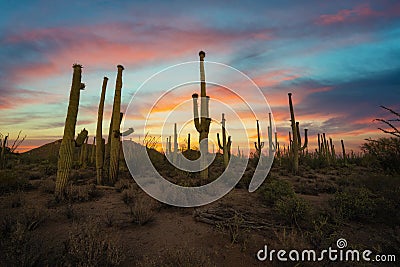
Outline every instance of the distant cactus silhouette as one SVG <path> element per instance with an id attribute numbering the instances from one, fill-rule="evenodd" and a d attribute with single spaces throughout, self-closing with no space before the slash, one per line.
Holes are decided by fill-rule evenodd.
<path id="1" fill-rule="evenodd" d="M 118 71 L 116 81 L 114 100 L 113 108 L 112 125 L 112 130 L 110 148 L 110 158 L 109 179 L 109 183 L 113 185 L 118 178 L 119 165 L 120 147 L 121 147 L 120 140 L 120 125 L 122 117 L 120 110 L 121 101 L 122 79 L 122 73 L 125 68 L 121 65 L 117 65 Z"/>
<path id="2" fill-rule="evenodd" d="M 260 132 L 259 127 L 259 122 L 257 119 L 256 123 L 257 121 L 257 142 L 254 142 L 256 151 L 257 157 L 260 158 L 262 154 L 262 149 L 264 146 L 264 142 L 261 142 Z"/>
<path id="3" fill-rule="evenodd" d="M 293 138 L 290 150 L 291 157 L 292 161 L 292 165 L 294 173 L 298 173 L 299 165 L 299 152 L 303 151 L 307 146 L 308 144 L 308 137 L 307 133 L 308 129 L 305 129 L 304 144 L 302 147 L 301 140 L 301 139 L 299 127 L 299 123 L 295 121 L 295 117 L 294 110 L 292 100 L 292 93 L 288 93 L 289 101 L 289 106 L 291 117 L 291 126 L 292 130 Z"/>
<path id="4" fill-rule="evenodd" d="M 277 134 L 275 131 L 275 143 L 273 140 L 272 126 L 272 122 L 271 113 L 269 113 L 269 121 L 268 132 L 269 150 L 269 156 L 271 157 L 277 150 L 278 143 L 277 140 Z"/>
<path id="5" fill-rule="evenodd" d="M 96 166 L 97 184 L 102 185 L 104 181 L 103 182 L 104 169 L 103 171 L 104 162 L 105 139 L 102 136 L 102 127 L 104 109 L 104 105 L 106 89 L 108 81 L 108 77 L 104 77 L 103 80 L 101 95 L 99 104 L 98 113 L 97 125 L 96 132 Z"/>
<path id="6" fill-rule="evenodd" d="M 222 113 L 222 119 L 221 123 L 222 127 L 222 144 L 219 137 L 219 133 L 217 133 L 217 139 L 219 148 L 223 150 L 223 158 L 225 167 L 227 167 L 229 162 L 230 157 L 231 141 L 231 136 L 228 136 L 228 140 L 226 137 L 226 124 L 225 115 L 226 114 Z"/>
<path id="7" fill-rule="evenodd" d="M 209 98 L 206 93 L 206 88 L 205 75 L 204 64 L 205 52 L 201 51 L 199 52 L 200 62 L 200 70 L 201 92 L 200 117 L 199 119 L 198 104 L 198 94 L 196 93 L 192 95 L 193 100 L 194 120 L 195 127 L 199 134 L 200 150 L 202 154 L 201 167 L 202 170 L 200 174 L 202 180 L 208 179 L 208 168 L 206 168 L 207 161 L 206 158 L 208 151 L 208 141 L 200 142 L 203 140 L 208 138 L 209 131 L 211 120 L 209 117 Z"/>
<path id="8" fill-rule="evenodd" d="M 59 152 L 57 175 L 56 184 L 55 194 L 57 198 L 64 198 L 64 191 L 68 181 L 72 165 L 73 155 L 73 148 L 80 145 L 85 140 L 87 135 L 87 131 L 80 133 L 83 135 L 79 135 L 75 143 L 75 130 L 78 111 L 80 94 L 80 90 L 84 90 L 85 86 L 81 81 L 82 71 L 82 66 L 78 64 L 73 64 L 73 75 L 71 88 L 67 115 L 64 129 L 64 133 Z"/>
<path id="9" fill-rule="evenodd" d="M 177 125 L 178 124 L 174 123 L 174 137 L 173 141 L 174 145 L 173 144 L 174 149 L 172 153 L 173 157 L 173 159 L 172 159 L 174 164 L 178 163 L 177 162 L 178 144 L 178 140 L 177 129 Z"/>

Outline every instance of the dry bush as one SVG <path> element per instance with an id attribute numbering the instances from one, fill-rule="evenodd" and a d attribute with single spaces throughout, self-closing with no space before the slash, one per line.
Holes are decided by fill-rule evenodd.
<path id="1" fill-rule="evenodd" d="M 0 266 L 37 266 L 38 263 L 42 254 L 40 250 L 39 242 L 34 242 L 32 234 L 26 227 L 24 224 L 17 222 L 10 229 L 10 231 L 7 236 L 1 238 L 0 243 Z"/>
<path id="2" fill-rule="evenodd" d="M 124 254 L 122 248 L 117 240 L 109 235 L 101 231 L 99 225 L 95 222 L 90 222 L 82 224 L 75 225 L 74 229 L 69 233 L 69 237 L 65 244 L 65 263 L 70 266 L 84 266 L 88 267 L 93 266 L 119 266 L 124 259 Z"/>
<path id="3" fill-rule="evenodd" d="M 144 225 L 150 222 L 154 219 L 154 207 L 155 209 L 153 202 L 149 202 L 149 201 L 142 197 L 143 198 L 137 198 L 134 202 L 129 204 L 130 212 L 131 217 L 133 222 L 138 224 L 140 225 Z"/>
<path id="4" fill-rule="evenodd" d="M 249 239 L 249 235 L 250 229 L 246 227 L 244 218 L 242 214 L 236 211 L 235 210 L 234 216 L 227 222 L 221 223 L 217 223 L 216 228 L 217 226 L 217 230 L 224 234 L 229 236 L 231 244 L 240 244 L 242 250 L 245 250 Z"/>
<path id="5" fill-rule="evenodd" d="M 65 199 L 69 201 L 70 202 L 84 202 L 92 200 L 101 196 L 101 192 L 98 190 L 94 184 L 90 184 L 92 185 L 79 185 L 81 186 L 75 185 L 70 185 L 66 188 L 65 195 Z"/>

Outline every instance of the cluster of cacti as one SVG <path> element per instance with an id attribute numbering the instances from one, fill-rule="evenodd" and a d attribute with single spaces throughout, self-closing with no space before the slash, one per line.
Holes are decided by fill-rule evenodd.
<path id="1" fill-rule="evenodd" d="M 208 172 L 206 156 L 208 152 L 208 142 L 207 142 L 211 120 L 209 117 L 209 97 L 206 93 L 206 87 L 204 66 L 204 62 L 205 52 L 201 51 L 199 52 L 200 62 L 200 70 L 201 92 L 200 116 L 199 118 L 198 105 L 198 94 L 196 93 L 192 95 L 193 100 L 194 120 L 195 127 L 199 135 L 200 150 L 202 154 L 201 167 L 202 170 L 200 174 L 202 180 L 206 180 L 208 177 Z"/>
<path id="2" fill-rule="evenodd" d="M 85 86 L 81 81 L 82 66 L 78 64 L 73 64 L 73 75 L 71 88 L 67 115 L 64 129 L 64 133 L 59 152 L 58 165 L 55 194 L 57 198 L 62 198 L 64 194 L 64 191 L 68 182 L 73 160 L 73 152 L 75 146 L 79 146 L 83 143 L 86 138 L 87 134 L 86 130 L 81 133 L 75 142 L 75 130 L 78 111 L 80 94 L 80 90 L 84 90 Z"/>
<path id="3" fill-rule="evenodd" d="M 299 122 L 296 122 L 292 100 L 292 94 L 288 92 L 289 100 L 289 106 L 291 118 L 291 127 L 292 131 L 293 139 L 289 138 L 290 147 L 289 152 L 290 150 L 290 156 L 292 164 L 292 169 L 294 173 L 297 173 L 299 168 L 299 153 L 303 151 L 307 148 L 308 142 L 308 138 L 307 129 L 303 130 L 305 131 L 304 138 L 305 138 L 303 147 L 302 145 L 299 127 Z"/>
<path id="4" fill-rule="evenodd" d="M 226 138 L 226 124 L 225 115 L 226 114 L 222 113 L 222 119 L 221 123 L 222 129 L 222 143 L 221 143 L 219 135 L 219 133 L 217 133 L 217 139 L 219 148 L 222 149 L 223 153 L 223 156 L 224 166 L 227 167 L 229 162 L 231 151 L 231 144 L 232 144 L 231 140 L 231 136 L 228 136 L 228 138 Z"/>
<path id="5" fill-rule="evenodd" d="M 256 156 L 259 158 L 261 158 L 262 153 L 262 149 L 264 146 L 264 142 L 261 142 L 261 139 L 259 125 L 259 120 L 256 121 L 257 125 L 257 142 L 254 142 L 255 147 L 256 151 Z"/>

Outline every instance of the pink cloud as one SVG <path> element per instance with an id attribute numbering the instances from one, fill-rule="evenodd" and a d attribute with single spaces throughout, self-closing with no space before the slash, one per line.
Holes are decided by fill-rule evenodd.
<path id="1" fill-rule="evenodd" d="M 380 12 L 372 10 L 368 4 L 363 4 L 351 9 L 344 9 L 339 11 L 335 14 L 326 14 L 322 15 L 317 19 L 316 24 L 323 25 L 328 25 L 347 22 L 352 22 L 372 17 L 380 16 L 383 14 Z"/>

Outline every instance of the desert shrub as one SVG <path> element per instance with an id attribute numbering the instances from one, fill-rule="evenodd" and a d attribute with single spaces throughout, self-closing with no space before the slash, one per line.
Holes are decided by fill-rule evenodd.
<path id="1" fill-rule="evenodd" d="M 129 188 L 122 191 L 122 196 L 121 198 L 126 205 L 129 205 L 134 203 L 135 198 L 138 193 L 137 191 L 132 188 Z"/>
<path id="2" fill-rule="evenodd" d="M 126 189 L 128 189 L 132 186 L 133 180 L 131 179 L 122 179 L 118 180 L 115 184 L 115 188 L 116 188 L 118 192 L 122 192 Z"/>
<path id="3" fill-rule="evenodd" d="M 367 140 L 367 143 L 364 143 L 361 148 L 365 154 L 364 164 L 368 164 L 370 168 L 376 165 L 380 167 L 387 172 L 392 173 L 400 173 L 400 138 L 391 137 L 389 138 L 380 138 L 377 140 Z"/>
<path id="4" fill-rule="evenodd" d="M 337 233 L 338 225 L 332 222 L 329 214 L 323 214 L 323 213 L 316 216 L 311 221 L 311 225 L 310 229 L 306 232 L 306 236 L 312 245 L 316 248 L 327 247 L 331 245 L 337 238 Z"/>
<path id="5" fill-rule="evenodd" d="M 168 249 L 164 252 L 156 257 L 152 254 L 150 258 L 146 256 L 138 262 L 137 261 L 137 266 L 154 267 L 162 266 L 165 267 L 186 267 L 199 266 L 206 267 L 217 266 L 213 264 L 209 256 L 203 252 L 203 251 L 187 247 L 183 249 L 178 249 L 174 250 Z"/>
<path id="6" fill-rule="evenodd" d="M 275 204 L 275 208 L 280 217 L 287 223 L 297 225 L 295 226 L 300 226 L 300 223 L 305 221 L 309 217 L 311 213 L 311 209 L 309 203 L 305 201 L 305 200 L 294 195 L 295 196 L 288 196 L 277 200 Z"/>
<path id="7" fill-rule="evenodd" d="M 358 188 L 346 189 L 343 191 L 335 193 L 334 198 L 331 202 L 331 206 L 335 211 L 338 216 L 345 219 L 354 220 L 367 220 L 371 218 L 376 215 L 377 209 L 377 198 L 369 189 L 362 187 Z"/>
<path id="8" fill-rule="evenodd" d="M 150 203 L 143 198 L 140 198 L 129 204 L 130 212 L 131 217 L 133 222 L 138 224 L 140 225 L 144 225 L 150 222 L 154 219 L 154 209 L 153 204 L 152 206 L 150 201 Z"/>
<path id="9" fill-rule="evenodd" d="M 2 237 L 0 241 L 0 266 L 37 266 L 41 256 L 40 245 L 39 247 L 40 242 L 35 242 L 32 234 L 28 228 L 22 223 L 16 222 L 11 226 L 7 235 Z"/>
<path id="10" fill-rule="evenodd" d="M 230 239 L 231 244 L 240 244 L 243 251 L 245 249 L 249 238 L 249 231 L 250 229 L 245 225 L 245 221 L 241 213 L 235 211 L 233 217 L 228 220 L 230 221 L 218 223 L 217 224 L 216 226 L 218 231 L 225 235 L 228 235 Z"/>
<path id="11" fill-rule="evenodd" d="M 8 170 L 0 170 L 0 194 L 24 190 L 30 188 L 30 185 L 28 180 L 24 177 L 19 175 L 15 172 Z"/>
<path id="12" fill-rule="evenodd" d="M 101 231 L 97 223 L 92 222 L 76 225 L 74 228 L 69 234 L 69 238 L 65 243 L 65 259 L 64 259 L 68 266 L 119 266 L 124 258 L 122 247 L 118 245 L 118 243 L 116 239 Z"/>
<path id="13" fill-rule="evenodd" d="M 65 195 L 65 199 L 69 201 L 70 202 L 84 202 L 92 200 L 101 196 L 101 192 L 98 190 L 94 184 L 90 184 L 92 185 L 79 185 L 81 186 L 75 185 L 70 185 L 66 188 Z"/>
<path id="14" fill-rule="evenodd" d="M 260 189 L 260 193 L 264 201 L 269 204 L 273 204 L 279 200 L 284 198 L 287 197 L 292 197 L 295 195 L 294 191 L 292 187 L 287 181 L 279 179 L 273 179 L 263 184 L 263 185 Z"/>
<path id="15" fill-rule="evenodd" d="M 37 207 L 27 207 L 23 209 L 22 213 L 18 219 L 18 221 L 22 224 L 29 230 L 34 230 L 46 220 L 47 215 L 46 211 L 43 210 Z"/>

